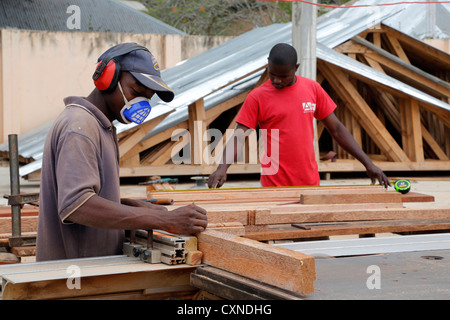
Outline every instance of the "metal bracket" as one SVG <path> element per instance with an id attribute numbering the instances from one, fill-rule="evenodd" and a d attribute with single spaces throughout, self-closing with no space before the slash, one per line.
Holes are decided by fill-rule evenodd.
<path id="1" fill-rule="evenodd" d="M 14 195 L 4 195 L 4 198 L 8 199 L 8 205 L 12 206 L 15 205 L 31 204 L 39 201 L 39 193 L 22 193 L 24 194 Z"/>

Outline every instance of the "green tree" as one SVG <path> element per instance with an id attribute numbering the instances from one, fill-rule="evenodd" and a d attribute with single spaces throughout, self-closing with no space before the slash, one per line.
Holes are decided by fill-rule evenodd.
<path id="1" fill-rule="evenodd" d="M 150 15 L 189 34 L 198 35 L 237 35 L 255 28 L 264 26 L 275 23 L 281 23 L 290 21 L 291 17 L 291 5 L 289 2 L 245 0 L 140 0 L 147 8 Z"/>

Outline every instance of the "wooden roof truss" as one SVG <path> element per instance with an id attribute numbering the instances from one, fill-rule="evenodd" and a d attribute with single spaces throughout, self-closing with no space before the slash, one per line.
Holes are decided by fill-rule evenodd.
<path id="1" fill-rule="evenodd" d="M 319 59 L 317 65 L 317 79 L 338 105 L 336 114 L 368 155 L 385 171 L 405 171 L 450 170 L 450 111 L 416 99 L 405 93 Z M 178 175 L 208 175 L 215 169 L 223 147 L 227 141 L 226 129 L 232 129 L 236 126 L 234 120 L 250 89 L 206 111 L 203 96 L 189 106 L 189 119 L 147 139 L 142 140 L 163 118 L 157 118 L 131 131 L 126 131 L 120 136 L 121 176 Z M 450 56 L 422 42 L 381 24 L 367 30 L 333 49 L 446 103 L 450 103 Z M 319 121 L 317 128 L 320 153 L 326 153 L 332 149 L 338 153 L 337 162 L 320 161 L 319 170 L 324 172 L 365 171 L 364 167 L 338 146 L 325 131 Z M 257 132 L 249 137 L 244 158 L 229 168 L 229 173 L 259 173 L 259 157 L 261 145 L 257 140 Z M 207 129 L 220 129 L 223 135 L 222 141 L 210 141 L 202 137 Z M 190 160 L 176 165 L 171 159 L 182 150 Z M 264 71 L 256 86 L 268 79 Z M 182 133 L 176 141 L 173 137 L 175 130 Z"/>

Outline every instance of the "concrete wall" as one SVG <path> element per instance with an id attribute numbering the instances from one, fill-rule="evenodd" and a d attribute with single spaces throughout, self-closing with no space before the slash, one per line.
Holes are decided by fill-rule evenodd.
<path id="1" fill-rule="evenodd" d="M 148 48 L 156 57 L 162 69 L 172 66 L 180 61 L 196 55 L 212 47 L 227 41 L 230 37 L 212 37 L 147 34 L 65 32 L 34 31 L 7 29 L 1 29 L 0 37 L 0 143 L 7 141 L 8 135 L 13 133 L 21 134 L 38 127 L 54 119 L 64 108 L 62 99 L 67 96 L 74 95 L 86 96 L 91 92 L 94 86 L 91 78 L 98 58 L 105 50 L 114 45 L 123 42 L 136 42 Z"/>

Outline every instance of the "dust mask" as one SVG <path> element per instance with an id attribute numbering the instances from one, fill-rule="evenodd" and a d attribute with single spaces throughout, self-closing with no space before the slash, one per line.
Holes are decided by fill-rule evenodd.
<path id="1" fill-rule="evenodd" d="M 139 124 L 143 123 L 151 111 L 151 107 L 148 99 L 144 97 L 137 97 L 129 101 L 126 98 L 123 92 L 120 82 L 118 82 L 118 86 L 122 94 L 125 103 L 124 107 L 120 111 L 121 116 L 124 123 L 128 124 L 132 122 Z"/>

